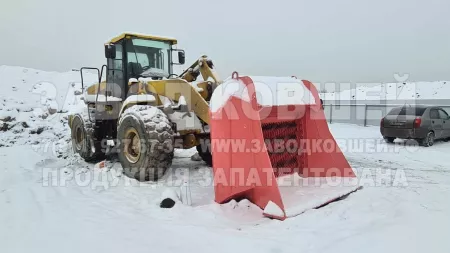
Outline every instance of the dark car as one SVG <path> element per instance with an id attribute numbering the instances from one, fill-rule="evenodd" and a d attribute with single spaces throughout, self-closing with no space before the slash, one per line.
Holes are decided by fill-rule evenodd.
<path id="1" fill-rule="evenodd" d="M 406 139 L 415 139 L 422 145 L 427 147 L 433 145 L 435 140 L 442 139 L 448 141 L 450 137 L 450 118 L 447 112 L 439 106 L 423 106 L 415 105 L 413 106 L 405 106 L 392 109 L 385 117 L 381 119 L 380 128 L 381 133 L 386 142 L 391 143 L 397 138 Z"/>

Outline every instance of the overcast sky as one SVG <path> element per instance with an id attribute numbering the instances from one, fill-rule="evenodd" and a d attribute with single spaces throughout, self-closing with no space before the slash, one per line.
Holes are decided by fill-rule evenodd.
<path id="1" fill-rule="evenodd" d="M 105 63 L 103 45 L 108 39 L 124 31 L 131 31 L 175 37 L 179 40 L 179 48 L 186 49 L 187 64 L 205 53 L 212 58 L 223 79 L 236 70 L 243 74 L 262 75 L 293 75 L 316 82 L 371 82 L 394 81 L 394 73 L 409 73 L 411 81 L 424 80 L 450 80 L 450 1 L 446 0 L 303 0 L 250 1 L 240 0 L 213 1 L 209 0 L 107 0 L 74 0 L 70 1 L 54 0 L 2 0 L 0 4 L 0 65 L 16 65 L 46 70 L 64 71 L 83 66 L 99 66 Z"/>

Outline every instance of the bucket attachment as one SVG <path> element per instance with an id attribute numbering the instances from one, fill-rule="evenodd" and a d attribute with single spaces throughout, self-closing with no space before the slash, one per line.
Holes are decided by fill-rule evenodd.
<path id="1" fill-rule="evenodd" d="M 300 214 L 310 209 L 319 207 L 342 197 L 358 189 L 356 176 L 329 130 L 316 88 L 311 82 L 290 77 L 238 77 L 236 72 L 232 78 L 227 80 L 215 89 L 210 102 L 211 149 L 213 156 L 213 163 L 215 194 L 215 202 L 224 203 L 234 199 L 247 199 L 264 210 L 264 215 L 281 220 Z"/>

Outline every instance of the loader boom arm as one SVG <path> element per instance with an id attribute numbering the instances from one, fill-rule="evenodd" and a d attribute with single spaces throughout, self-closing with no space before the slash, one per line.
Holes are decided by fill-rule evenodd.
<path id="1" fill-rule="evenodd" d="M 205 55 L 203 55 L 200 59 L 196 61 L 180 75 L 181 78 L 186 80 L 187 82 L 191 82 L 196 81 L 197 77 L 201 74 L 203 78 L 203 80 L 208 81 L 212 79 L 216 85 L 220 85 L 221 81 L 218 76 L 213 69 L 214 69 L 214 66 L 211 60 Z"/>
<path id="2" fill-rule="evenodd" d="M 210 123 L 209 114 L 209 106 L 207 102 L 193 86 L 184 80 L 180 79 L 169 79 L 167 80 L 160 80 L 148 82 L 145 87 L 147 92 L 150 93 L 160 95 L 168 98 L 174 101 L 179 101 L 181 96 L 183 96 L 189 111 L 193 111 L 201 120 L 208 124 Z"/>

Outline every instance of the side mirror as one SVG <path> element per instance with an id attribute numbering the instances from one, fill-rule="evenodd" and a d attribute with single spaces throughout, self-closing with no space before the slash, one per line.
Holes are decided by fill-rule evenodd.
<path id="1" fill-rule="evenodd" d="M 178 54 L 178 59 L 180 65 L 185 64 L 185 52 L 183 51 L 179 51 Z"/>
<path id="2" fill-rule="evenodd" d="M 115 59 L 116 57 L 116 49 L 114 44 L 109 44 L 105 45 L 105 57 L 108 59 Z"/>

